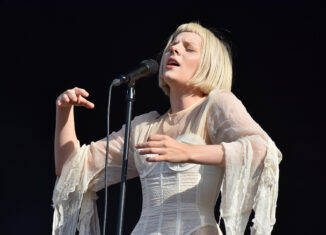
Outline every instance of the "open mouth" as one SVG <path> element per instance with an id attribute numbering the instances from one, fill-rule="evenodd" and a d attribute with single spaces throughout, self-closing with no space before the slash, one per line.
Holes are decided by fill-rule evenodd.
<path id="1" fill-rule="evenodd" d="M 171 58 L 167 61 L 167 66 L 181 66 L 179 64 L 175 59 Z"/>

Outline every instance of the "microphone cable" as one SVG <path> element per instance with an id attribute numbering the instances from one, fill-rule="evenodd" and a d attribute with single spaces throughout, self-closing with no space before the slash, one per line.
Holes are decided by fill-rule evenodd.
<path id="1" fill-rule="evenodd" d="M 108 191 L 107 193 L 108 187 L 107 183 L 108 165 L 109 146 L 110 124 L 110 114 L 111 98 L 112 88 L 114 85 L 111 81 L 111 84 L 109 88 L 108 98 L 107 115 L 107 135 L 106 148 L 105 167 L 105 171 L 104 182 L 105 186 L 104 205 L 104 210 L 103 223 L 102 234 L 105 235 L 106 226 L 107 212 L 107 197 Z"/>

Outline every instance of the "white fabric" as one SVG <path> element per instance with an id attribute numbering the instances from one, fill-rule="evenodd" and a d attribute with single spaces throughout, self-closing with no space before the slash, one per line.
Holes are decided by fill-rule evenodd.
<path id="1" fill-rule="evenodd" d="M 209 225 L 216 228 L 217 226 L 214 214 L 214 208 L 222 181 L 224 172 L 223 168 L 213 166 L 194 164 L 179 164 L 173 163 L 162 162 L 153 164 L 140 176 L 143 192 L 143 205 L 141 217 L 132 234 L 134 235 L 147 234 L 191 234 L 201 227 Z M 205 142 L 200 136 L 189 134 L 178 137 L 177 140 L 188 144 L 205 144 Z M 136 166 L 145 164 L 140 161 L 136 161 Z M 143 159 L 143 155 L 135 159 Z"/>
<path id="2" fill-rule="evenodd" d="M 140 219 L 133 232 L 134 235 L 143 234 L 221 234 L 215 220 L 214 213 L 214 205 L 222 187 L 222 198 L 220 211 L 225 223 L 227 235 L 243 234 L 246 227 L 251 210 L 255 210 L 254 224 L 252 228 L 252 235 L 270 234 L 275 222 L 275 212 L 278 189 L 278 165 L 281 159 L 281 154 L 271 139 L 250 116 L 242 104 L 232 93 L 215 90 L 207 98 L 202 100 L 185 110 L 173 115 L 166 114 L 160 117 L 157 113 L 153 112 L 136 117 L 132 122 L 131 147 L 129 153 L 128 178 L 140 176 L 143 194 L 143 207 Z M 104 187 L 105 138 L 88 146 L 83 146 L 66 161 L 61 176 L 57 181 L 53 196 L 54 209 L 53 234 L 73 234 L 76 229 L 79 214 L 79 221 L 78 225 L 80 234 L 99 234 L 99 226 L 96 208 L 96 192 Z M 226 164 L 225 168 L 196 164 L 150 163 L 146 161 L 144 156 L 139 156 L 133 147 L 137 143 L 145 141 L 153 133 L 166 134 L 182 142 L 190 144 L 222 144 L 225 152 Z M 121 160 L 123 145 L 124 127 L 118 132 L 110 134 L 109 174 L 108 185 L 119 182 L 120 178 Z"/>

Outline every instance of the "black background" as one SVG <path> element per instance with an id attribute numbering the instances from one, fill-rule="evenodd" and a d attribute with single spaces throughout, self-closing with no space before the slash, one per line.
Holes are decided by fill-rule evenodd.
<path id="1" fill-rule="evenodd" d="M 108 86 L 113 78 L 134 68 L 141 60 L 149 58 L 158 59 L 170 34 L 182 23 L 196 21 L 209 28 L 214 28 L 222 32 L 231 44 L 233 50 L 234 72 L 233 92 L 242 100 L 250 114 L 269 134 L 283 153 L 283 160 L 280 166 L 280 188 L 277 212 L 277 223 L 272 234 L 324 234 L 324 199 L 325 143 L 324 87 L 322 74 L 325 64 L 323 45 L 325 41 L 322 15 L 325 9 L 317 2 L 291 1 L 231 1 L 227 3 L 202 1 L 122 1 L 118 2 L 100 1 L 2 1 L 0 14 L 1 24 L 1 38 L 0 109 L 2 129 L 1 138 L 1 234 L 50 234 L 52 219 L 51 197 L 55 180 L 53 150 L 56 97 L 65 90 L 76 86 L 85 88 L 92 95 L 88 98 L 96 104 L 95 110 L 76 109 L 77 134 L 82 144 L 104 137 L 106 132 L 106 111 Z M 138 80 L 136 87 L 136 102 L 134 106 L 134 116 L 154 109 L 163 114 L 169 107 L 168 99 L 158 87 L 156 78 Z M 124 234 L 129 234 L 139 217 L 141 206 L 141 194 L 138 178 L 128 183 Z M 112 108 L 112 130 L 118 130 L 125 121 L 124 87 L 114 89 Z M 109 188 L 109 217 L 108 224 L 109 234 L 114 234 L 117 211 L 119 184 Z M 99 195 L 99 210 L 102 211 L 103 191 Z"/>

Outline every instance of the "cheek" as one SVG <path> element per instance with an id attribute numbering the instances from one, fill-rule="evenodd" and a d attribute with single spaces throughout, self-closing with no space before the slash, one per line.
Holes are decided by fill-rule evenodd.
<path id="1" fill-rule="evenodd" d="M 195 73 L 197 69 L 199 66 L 200 62 L 200 58 L 196 57 L 197 58 L 192 58 L 189 62 L 189 67 L 190 67 L 192 72 Z"/>

